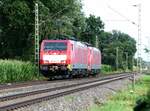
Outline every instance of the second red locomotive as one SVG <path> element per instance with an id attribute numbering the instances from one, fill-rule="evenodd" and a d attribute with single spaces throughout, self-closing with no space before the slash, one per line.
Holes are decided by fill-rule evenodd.
<path id="1" fill-rule="evenodd" d="M 69 40 L 43 40 L 41 44 L 40 55 L 40 69 L 41 71 L 44 75 L 45 76 L 50 78 L 58 75 L 65 76 L 69 76 L 71 77 L 77 75 L 86 76 L 92 74 L 96 74 L 100 72 L 101 62 L 101 52 L 97 48 L 86 45 L 86 44 L 79 41 Z"/>

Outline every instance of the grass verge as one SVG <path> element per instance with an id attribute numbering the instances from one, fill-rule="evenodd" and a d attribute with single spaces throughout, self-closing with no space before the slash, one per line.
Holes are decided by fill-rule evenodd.
<path id="1" fill-rule="evenodd" d="M 108 75 L 116 73 L 129 72 L 131 72 L 131 70 L 127 70 L 119 69 L 117 70 L 113 69 L 111 65 L 107 65 L 103 64 L 101 66 L 101 73 L 104 75 Z"/>
<path id="2" fill-rule="evenodd" d="M 37 72 L 35 65 L 34 65 L 30 62 L 26 62 L 14 60 L 0 60 L 0 83 L 6 83 L 13 82 L 26 81 L 39 79 L 40 77 Z"/>
<path id="3" fill-rule="evenodd" d="M 133 109 L 136 103 L 136 100 L 140 97 L 147 94 L 147 92 L 150 87 L 149 88 L 150 82 L 150 76 L 146 75 L 144 75 L 140 80 L 136 82 L 135 86 L 135 90 L 134 92 L 130 92 L 132 88 L 131 87 L 130 85 L 128 89 L 125 89 L 119 92 L 115 95 L 111 97 L 110 98 L 104 105 L 99 105 L 95 104 L 94 106 L 90 107 L 88 111 L 133 111 Z"/>

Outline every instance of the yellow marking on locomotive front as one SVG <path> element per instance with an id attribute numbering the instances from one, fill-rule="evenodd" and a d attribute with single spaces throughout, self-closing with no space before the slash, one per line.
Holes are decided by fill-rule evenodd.
<path id="1" fill-rule="evenodd" d="M 68 64 L 67 68 L 71 71 L 72 71 L 72 65 L 70 64 Z"/>

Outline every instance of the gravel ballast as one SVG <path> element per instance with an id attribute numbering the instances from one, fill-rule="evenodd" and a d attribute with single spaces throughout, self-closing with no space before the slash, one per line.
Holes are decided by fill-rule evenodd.
<path id="1" fill-rule="evenodd" d="M 108 98 L 112 95 L 116 93 L 118 91 L 122 89 L 127 87 L 132 81 L 128 78 L 127 78 L 125 79 L 124 79 L 116 81 L 99 86 L 82 91 L 78 92 L 65 96 L 50 100 L 41 102 L 33 105 L 18 109 L 14 110 L 17 111 L 85 111 L 91 106 L 96 103 L 97 104 L 101 104 L 105 103 Z"/>
<path id="2" fill-rule="evenodd" d="M 81 79 L 76 79 L 60 81 L 56 82 L 58 81 L 54 81 L 52 84 L 51 80 L 49 83 L 38 85 L 34 85 L 22 87 L 14 88 L 10 89 L 12 88 L 8 89 L 0 90 L 0 97 L 8 96 L 11 95 L 24 93 L 38 90 L 40 89 L 40 90 L 49 88 L 53 88 L 57 87 L 66 86 L 74 84 L 76 84 L 88 81 L 90 79 L 87 78 L 83 79 L 85 78 Z M 94 78 L 91 78 L 91 80 L 94 80 Z"/>

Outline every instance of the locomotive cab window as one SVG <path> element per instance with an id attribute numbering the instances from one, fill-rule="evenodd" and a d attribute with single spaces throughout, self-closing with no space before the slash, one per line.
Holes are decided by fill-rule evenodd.
<path id="1" fill-rule="evenodd" d="M 44 50 L 67 50 L 67 43 L 63 42 L 45 42 L 44 45 Z"/>

